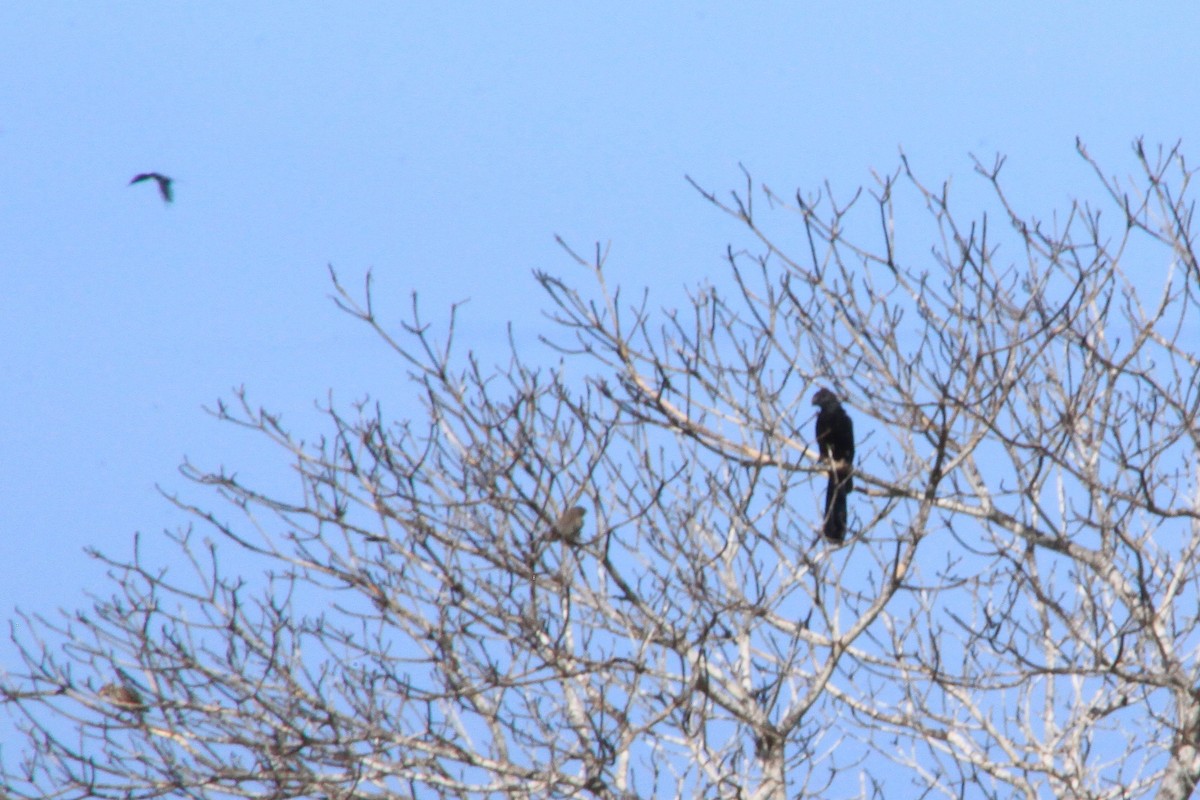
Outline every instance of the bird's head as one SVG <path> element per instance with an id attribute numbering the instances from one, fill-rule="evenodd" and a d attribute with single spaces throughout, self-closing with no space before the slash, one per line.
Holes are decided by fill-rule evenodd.
<path id="1" fill-rule="evenodd" d="M 837 405 L 839 401 L 838 397 L 829 388 L 821 387 L 814 395 L 812 399 L 812 405 L 824 408 L 833 405 Z"/>

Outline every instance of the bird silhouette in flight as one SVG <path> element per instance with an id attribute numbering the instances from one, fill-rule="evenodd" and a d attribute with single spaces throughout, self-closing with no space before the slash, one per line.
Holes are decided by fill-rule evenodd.
<path id="1" fill-rule="evenodd" d="M 154 180 L 158 186 L 159 192 L 164 202 L 169 203 L 173 202 L 172 182 L 171 178 L 156 172 L 140 173 L 131 179 L 129 185 L 133 185 L 139 183 L 150 180 Z"/>
<path id="2" fill-rule="evenodd" d="M 822 460 L 826 462 L 829 470 L 824 515 L 823 534 L 826 539 L 839 543 L 845 540 L 847 524 L 847 498 L 853 487 L 854 434 L 852 422 L 836 395 L 828 388 L 820 388 L 813 397 L 812 403 L 820 408 L 816 421 L 816 438 Z"/>

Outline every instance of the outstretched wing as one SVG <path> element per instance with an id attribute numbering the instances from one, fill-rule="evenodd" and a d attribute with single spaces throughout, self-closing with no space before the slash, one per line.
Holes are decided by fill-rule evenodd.
<path id="1" fill-rule="evenodd" d="M 153 180 L 157 183 L 160 194 L 165 202 L 169 203 L 173 201 L 173 195 L 171 185 L 172 179 L 159 173 L 153 172 L 141 173 L 132 178 L 129 185 L 133 185 L 139 183 L 149 180 Z"/>

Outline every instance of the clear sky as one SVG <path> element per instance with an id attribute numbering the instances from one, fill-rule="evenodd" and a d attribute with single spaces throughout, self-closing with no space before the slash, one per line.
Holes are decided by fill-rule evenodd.
<path id="1" fill-rule="evenodd" d="M 126 556 L 136 531 L 165 558 L 159 532 L 186 522 L 155 489 L 187 490 L 176 469 L 182 459 L 285 482 L 287 465 L 254 439 L 202 412 L 240 385 L 307 439 L 329 431 L 311 409 L 330 392 L 343 405 L 370 392 L 396 417 L 415 413 L 399 362 L 328 300 L 327 264 L 353 287 L 373 267 L 382 314 L 398 321 L 416 290 L 429 319 L 444 320 L 449 302 L 465 300 L 460 346 L 497 354 L 510 319 L 531 344 L 546 302 L 529 274 L 536 268 L 571 277 L 573 265 L 553 241 L 557 233 L 581 251 L 611 241 L 611 278 L 629 289 L 651 288 L 656 305 L 680 305 L 687 284 L 724 281 L 723 248 L 741 233 L 685 184 L 685 173 L 721 192 L 744 185 L 737 163 L 784 195 L 829 181 L 849 194 L 875 171 L 892 170 L 901 146 L 926 180 L 970 182 L 970 154 L 1010 156 L 1005 174 L 1017 200 L 1045 213 L 1099 187 L 1073 149 L 1077 134 L 1114 174 L 1134 171 L 1130 142 L 1175 143 L 1200 160 L 1199 5 L 1193 3 L 1061 2 L 909 3 L 188 3 L 8 2 L 0 8 L 0 610 L 82 607 L 86 591 L 108 592 L 101 567 L 82 553 L 86 545 Z M 132 175 L 153 169 L 175 178 L 175 203 L 164 206 L 152 185 L 126 186 Z M 11 662 L 11 645 L 1 643 L 0 667 Z"/>

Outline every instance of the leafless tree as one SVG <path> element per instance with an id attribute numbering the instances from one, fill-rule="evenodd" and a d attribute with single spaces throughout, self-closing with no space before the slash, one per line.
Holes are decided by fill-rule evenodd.
<path id="1" fill-rule="evenodd" d="M 728 252 L 731 281 L 695 287 L 683 309 L 661 311 L 607 283 L 604 252 L 574 259 L 591 280 L 536 276 L 547 293 L 558 368 L 539 367 L 516 350 L 499 370 L 454 353 L 454 313 L 441 335 L 414 309 L 403 325 L 384 324 L 370 297 L 334 281 L 337 303 L 379 333 L 407 369 L 424 414 L 396 422 L 376 400 L 341 409 L 327 403 L 328 437 L 306 442 L 241 395 L 214 413 L 263 435 L 291 460 L 297 489 L 261 491 L 230 472 L 184 465 L 204 500 L 173 498 L 196 522 L 174 536 L 182 557 L 172 566 L 108 557 L 114 592 L 73 617 L 23 619 L 22 655 L 0 687 L 25 738 L 4 754 L 3 778 L 12 797 L 712 797 L 1186 798 L 1200 777 L 1200 358 L 1200 273 L 1194 252 L 1190 172 L 1177 148 L 1149 156 L 1136 144 L 1137 177 L 1119 181 L 1097 169 L 1099 202 L 1077 204 L 1047 222 L 1022 213 L 1001 186 L 1001 160 L 981 164 L 965 204 L 918 179 L 907 163 L 843 199 L 830 188 L 788 199 L 764 187 L 702 196 L 743 225 L 749 240 Z M 820 539 L 823 475 L 811 432 L 815 386 L 834 386 L 854 417 L 858 440 L 848 540 L 840 547 Z"/>

